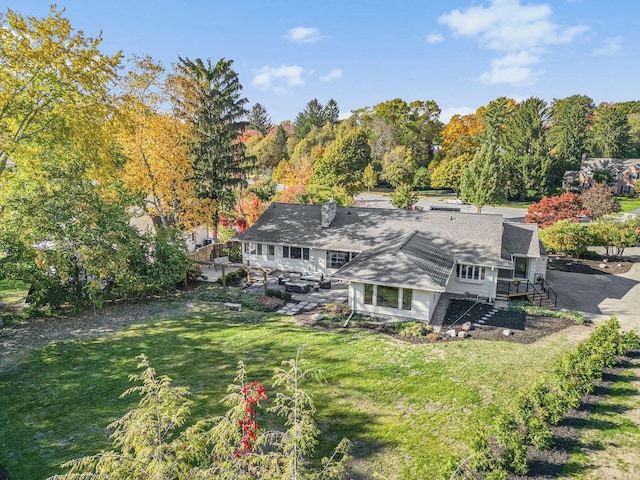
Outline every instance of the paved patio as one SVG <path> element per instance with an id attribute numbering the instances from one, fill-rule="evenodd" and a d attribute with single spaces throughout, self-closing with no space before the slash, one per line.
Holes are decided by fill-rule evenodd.
<path id="1" fill-rule="evenodd" d="M 319 289 L 317 292 L 312 290 L 307 293 L 292 293 L 292 298 L 278 313 L 286 315 L 294 315 L 299 313 L 311 311 L 319 306 L 334 303 L 347 303 L 348 299 L 348 284 L 333 280 L 330 289 Z M 252 273 L 252 282 L 250 286 L 244 288 L 242 292 L 258 293 L 260 294 L 264 292 L 263 276 L 254 270 Z M 217 268 L 202 266 L 201 271 L 207 282 L 216 282 L 222 274 L 222 269 L 219 265 Z M 284 290 L 284 285 L 278 285 L 277 272 L 272 272 L 267 278 L 267 288 L 273 290 Z M 226 275 L 232 271 L 239 270 L 243 267 L 238 264 L 224 266 Z"/>

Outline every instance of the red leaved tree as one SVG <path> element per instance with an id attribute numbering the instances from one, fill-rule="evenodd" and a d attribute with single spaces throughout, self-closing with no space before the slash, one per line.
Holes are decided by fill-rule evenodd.
<path id="1" fill-rule="evenodd" d="M 525 222 L 530 223 L 536 223 L 539 227 L 543 228 L 563 219 L 568 219 L 577 220 L 577 216 L 585 214 L 585 212 L 580 195 L 573 193 L 567 193 L 554 197 L 544 197 L 538 202 L 532 204 L 529 208 L 525 217 Z"/>

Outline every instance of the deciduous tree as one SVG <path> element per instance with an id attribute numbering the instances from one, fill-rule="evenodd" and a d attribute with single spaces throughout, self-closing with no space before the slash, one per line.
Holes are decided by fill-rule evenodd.
<path id="1" fill-rule="evenodd" d="M 369 191 L 377 185 L 378 177 L 372 164 L 370 162 L 365 168 L 363 172 L 363 184 L 367 189 Z"/>
<path id="2" fill-rule="evenodd" d="M 115 78 L 121 55 L 107 56 L 100 51 L 101 37 L 93 38 L 87 37 L 81 32 L 74 32 L 70 23 L 53 5 L 49 14 L 46 18 L 26 17 L 10 9 L 0 16 L 0 176 L 4 173 L 9 157 L 15 162 L 19 161 L 17 150 L 20 145 L 46 135 L 57 136 L 63 135 L 91 136 L 95 123 L 101 121 L 108 115 L 109 93 L 108 87 Z M 31 156 L 32 161 L 38 156 Z"/>
<path id="3" fill-rule="evenodd" d="M 316 162 L 313 174 L 311 178 L 312 183 L 329 187 L 343 187 L 348 194 L 352 196 L 362 189 L 362 178 L 364 169 L 371 162 L 370 149 L 366 132 L 361 129 L 354 129 L 336 140 L 326 151 L 324 156 Z"/>
<path id="4" fill-rule="evenodd" d="M 551 197 L 543 197 L 539 202 L 531 204 L 525 217 L 525 222 L 530 223 L 535 223 L 543 228 L 563 219 L 568 219 L 575 221 L 578 216 L 585 213 L 582 198 L 577 194 L 568 192 L 559 196 Z"/>
<path id="5" fill-rule="evenodd" d="M 620 204 L 614 196 L 613 193 L 612 188 L 605 183 L 595 183 L 581 194 L 582 205 L 585 210 L 585 214 L 590 218 L 594 220 L 611 213 L 619 212 L 621 208 Z"/>

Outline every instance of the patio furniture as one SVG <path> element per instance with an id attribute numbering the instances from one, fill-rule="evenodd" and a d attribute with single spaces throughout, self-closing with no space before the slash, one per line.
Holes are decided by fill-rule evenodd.
<path id="1" fill-rule="evenodd" d="M 278 284 L 281 285 L 285 285 L 286 283 L 291 281 L 291 277 L 281 274 L 282 275 L 278 275 Z"/>
<path id="2" fill-rule="evenodd" d="M 331 289 L 331 279 L 329 278 L 324 278 L 319 284 L 319 288 L 324 289 Z"/>
<path id="3" fill-rule="evenodd" d="M 295 293 L 308 293 L 310 290 L 310 284 L 306 282 L 285 282 L 285 291 Z"/>

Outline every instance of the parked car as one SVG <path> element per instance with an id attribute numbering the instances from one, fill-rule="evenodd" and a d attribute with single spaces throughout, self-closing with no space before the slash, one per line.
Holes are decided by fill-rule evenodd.
<path id="1" fill-rule="evenodd" d="M 467 203 L 465 202 L 459 198 L 448 198 L 444 200 L 444 203 L 448 204 L 452 204 L 463 205 Z"/>

